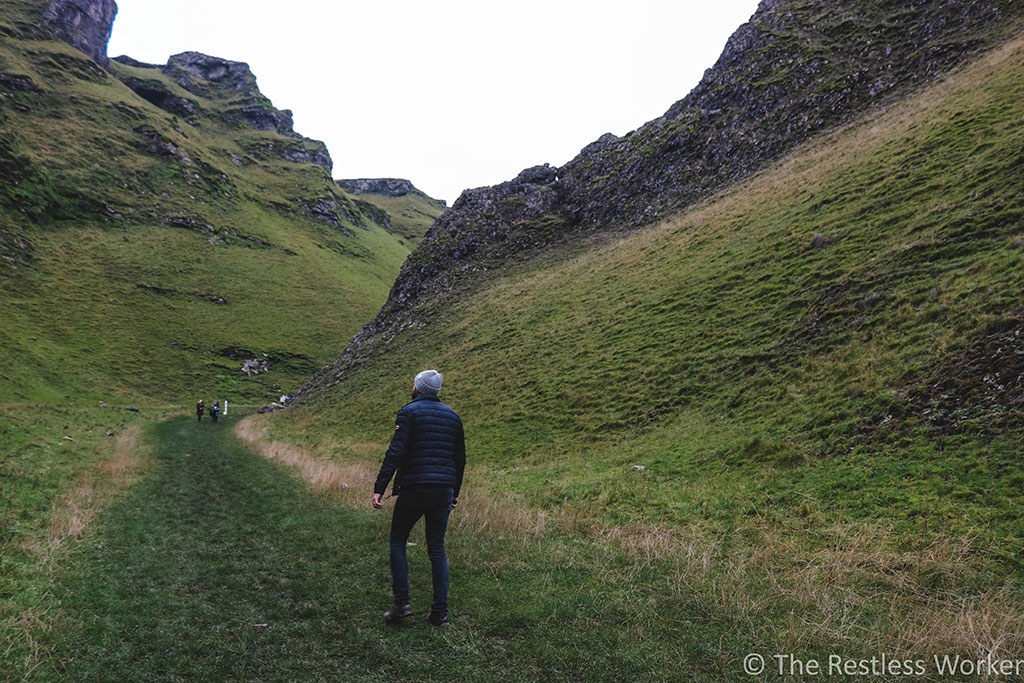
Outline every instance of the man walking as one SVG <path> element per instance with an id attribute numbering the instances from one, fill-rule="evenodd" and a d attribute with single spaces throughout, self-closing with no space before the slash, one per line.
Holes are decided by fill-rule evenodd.
<path id="1" fill-rule="evenodd" d="M 393 494 L 398 496 L 394 509 L 389 540 L 394 605 L 383 615 L 386 621 L 395 624 L 411 614 L 406 546 L 411 529 L 420 517 L 424 517 L 427 548 L 432 570 L 433 600 L 427 620 L 433 626 L 447 626 L 449 570 L 444 544 L 449 513 L 457 505 L 466 460 L 463 426 L 458 414 L 438 398 L 443 376 L 434 370 L 427 370 L 415 375 L 412 401 L 398 412 L 394 434 L 375 483 L 372 504 L 377 510 L 383 506 L 382 497 L 393 474 L 395 478 Z"/>
<path id="2" fill-rule="evenodd" d="M 204 407 L 204 403 L 203 399 L 199 399 L 196 405 L 197 422 L 201 423 L 201 419 L 203 415 L 205 409 Z"/>

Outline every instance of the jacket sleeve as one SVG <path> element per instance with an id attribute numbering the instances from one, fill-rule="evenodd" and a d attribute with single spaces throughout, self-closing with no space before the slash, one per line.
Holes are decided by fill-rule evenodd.
<path id="1" fill-rule="evenodd" d="M 456 483 L 454 489 L 454 497 L 458 498 L 461 488 L 466 461 L 465 443 L 463 426 L 460 420 L 456 442 L 455 465 L 456 463 Z"/>
<path id="2" fill-rule="evenodd" d="M 395 431 L 384 459 L 374 486 L 374 493 L 381 494 L 385 493 L 389 482 L 405 456 L 412 426 L 409 417 L 404 409 L 397 414 Z"/>

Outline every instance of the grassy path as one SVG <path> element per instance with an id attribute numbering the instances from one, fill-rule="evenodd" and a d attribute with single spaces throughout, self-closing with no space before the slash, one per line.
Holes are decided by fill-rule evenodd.
<path id="1" fill-rule="evenodd" d="M 176 418 L 149 429 L 157 468 L 105 514 L 92 536 L 71 556 L 58 590 L 64 615 L 40 678 L 83 680 L 496 680 L 565 679 L 616 680 L 644 674 L 672 678 L 725 677 L 734 664 L 720 652 L 723 623 L 698 627 L 685 616 L 696 608 L 672 598 L 671 614 L 656 614 L 656 578 L 635 576 L 642 589 L 622 591 L 615 558 L 594 547 L 566 539 L 555 546 L 510 546 L 507 539 L 451 537 L 454 628 L 433 630 L 420 621 L 429 591 L 429 570 L 421 543 L 410 551 L 415 617 L 399 628 L 384 625 L 379 617 L 389 598 L 385 542 L 389 515 L 345 508 L 311 492 L 284 467 L 264 460 L 234 441 L 232 419 L 198 425 L 188 418 Z"/>
<path id="2" fill-rule="evenodd" d="M 153 427 L 158 470 L 107 513 L 105 525 L 72 562 L 75 568 L 65 583 L 64 607 L 79 627 L 68 634 L 56 653 L 71 678 L 120 680 L 262 678 L 279 679 L 332 674 L 351 665 L 343 635 L 353 621 L 369 622 L 380 601 L 367 600 L 356 576 L 371 584 L 380 581 L 380 564 L 354 550 L 368 545 L 373 535 L 373 523 L 307 494 L 300 483 L 233 442 L 229 419 L 216 425 L 180 418 Z"/>

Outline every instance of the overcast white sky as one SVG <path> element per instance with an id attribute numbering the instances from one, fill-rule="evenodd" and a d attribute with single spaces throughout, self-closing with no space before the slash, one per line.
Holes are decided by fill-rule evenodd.
<path id="1" fill-rule="evenodd" d="M 142 61 L 163 64 L 171 54 L 193 50 L 249 64 L 262 91 L 278 108 L 293 110 L 296 132 L 325 141 L 334 161 L 334 178 L 404 177 L 431 196 L 453 202 L 463 189 L 499 183 L 536 164 L 561 165 L 606 131 L 621 135 L 658 116 L 689 92 L 719 55 L 729 35 L 755 12 L 757 0 L 692 1 L 684 0 L 520 0 L 514 4 L 471 0 L 392 0 L 388 1 L 258 0 L 118 0 L 119 9 L 109 47 L 110 56 L 125 54 Z"/>

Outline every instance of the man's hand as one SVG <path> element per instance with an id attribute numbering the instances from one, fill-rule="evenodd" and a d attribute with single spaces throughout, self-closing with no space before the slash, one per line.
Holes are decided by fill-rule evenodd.
<path id="1" fill-rule="evenodd" d="M 372 499 L 372 505 L 374 509 L 381 509 L 383 506 L 382 498 L 382 494 L 374 493 Z"/>
<path id="2" fill-rule="evenodd" d="M 450 510 L 451 509 L 455 509 L 455 508 L 458 504 L 458 500 L 457 498 L 453 498 L 451 506 Z"/>

